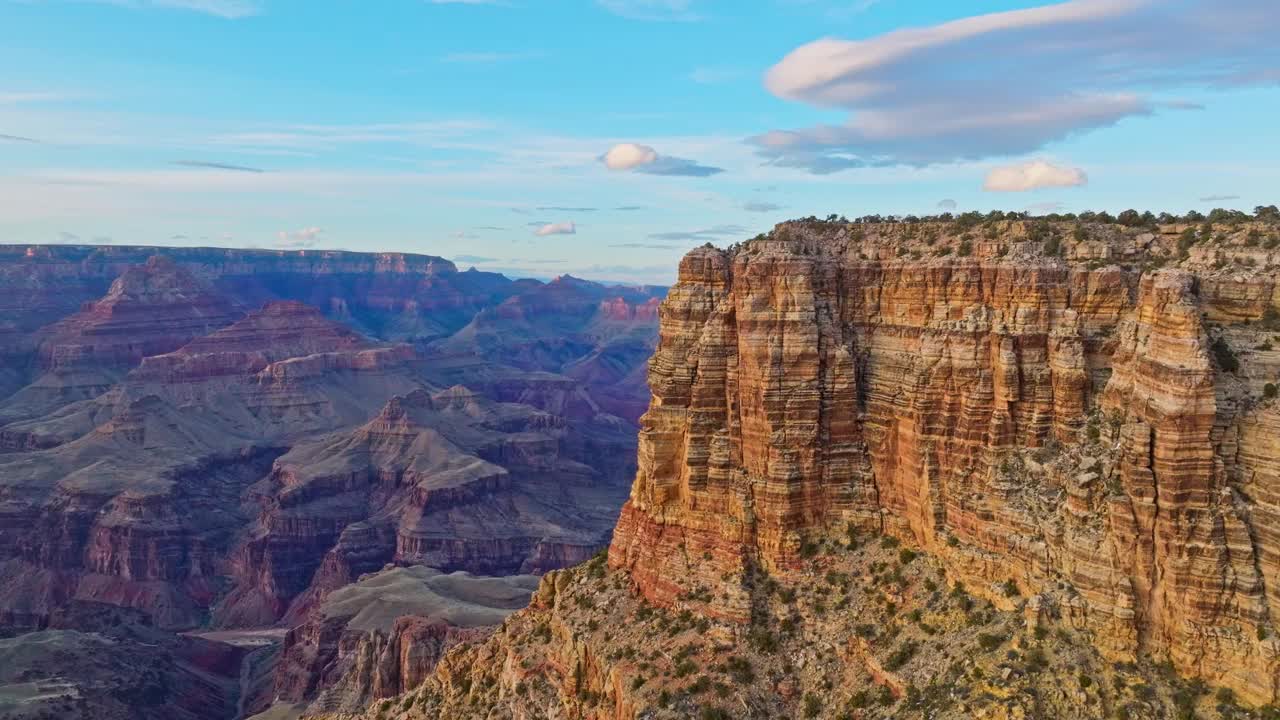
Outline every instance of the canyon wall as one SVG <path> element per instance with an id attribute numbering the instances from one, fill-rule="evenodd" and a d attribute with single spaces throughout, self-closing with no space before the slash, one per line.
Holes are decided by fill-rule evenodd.
<path id="1" fill-rule="evenodd" d="M 1268 224 L 1131 226 L 1046 220 L 854 223 L 810 220 L 786 223 L 744 244 L 690 251 L 659 313 L 660 340 L 648 367 L 652 398 L 641 423 L 636 477 L 606 557 L 545 577 L 533 603 L 487 639 L 453 649 L 424 684 L 376 714 L 402 718 L 561 717 L 620 720 L 687 717 L 1227 717 L 1279 699 L 1280 655 L 1272 606 L 1280 580 L 1277 521 L 1280 342 L 1280 232 Z"/>
<path id="2" fill-rule="evenodd" d="M 1274 425 L 1275 401 L 1258 392 L 1275 371 L 1268 319 L 1280 304 L 1274 273 L 1234 268 L 1130 269 L 1119 263 L 1079 263 L 1044 257 L 1016 225 L 969 257 L 912 261 L 875 257 L 894 233 L 856 238 L 852 228 L 796 223 L 731 251 L 706 248 L 689 253 L 661 314 L 661 340 L 649 369 L 653 398 L 640 433 L 640 470 L 616 532 L 609 563 L 627 571 L 646 598 L 665 606 L 705 587 L 716 594 L 706 612 L 745 619 L 748 596 L 722 577 L 747 573 L 754 563 L 775 572 L 798 565 L 807 544 L 851 526 L 881 529 L 942 558 L 952 576 L 978 588 L 1009 582 L 1059 607 L 1112 657 L 1167 656 L 1179 671 L 1228 686 L 1257 703 L 1275 700 L 1280 676 L 1271 601 L 1280 582 L 1270 497 L 1276 469 L 1262 448 L 1280 448 Z M 1100 246 L 1122 258 L 1129 236 L 1121 234 Z"/>
<path id="3" fill-rule="evenodd" d="M 633 471 L 635 423 L 643 409 L 645 360 L 656 338 L 656 302 L 663 289 L 607 286 L 566 276 L 547 283 L 459 269 L 445 259 L 424 255 L 188 248 L 0 246 L 0 581 L 0 633 L 43 628 L 60 609 L 80 600 L 136 608 L 165 630 L 213 624 L 224 628 L 302 622 L 326 594 L 392 562 L 491 573 L 538 572 L 579 562 L 607 543 Z"/>

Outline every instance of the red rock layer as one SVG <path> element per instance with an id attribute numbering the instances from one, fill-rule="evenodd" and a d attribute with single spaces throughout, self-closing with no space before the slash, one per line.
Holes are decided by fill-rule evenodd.
<path id="1" fill-rule="evenodd" d="M 841 225 L 817 230 L 796 222 L 734 250 L 698 249 L 687 255 L 660 314 L 660 340 L 648 373 L 653 396 L 640 433 L 639 471 L 610 548 L 610 565 L 627 569 L 642 593 L 660 604 L 711 589 L 710 613 L 746 618 L 746 597 L 729 578 L 755 563 L 771 570 L 794 566 L 809 542 L 852 525 L 876 525 L 941 555 L 955 575 L 982 588 L 1010 580 L 1038 594 L 1078 626 L 1094 630 L 1099 645 L 1116 658 L 1146 653 L 1169 657 L 1178 669 L 1231 687 L 1253 702 L 1275 700 L 1280 681 L 1269 596 L 1280 581 L 1268 484 L 1273 469 L 1262 448 L 1276 446 L 1271 414 L 1249 415 L 1236 383 L 1215 364 L 1206 317 L 1260 317 L 1273 296 L 1265 281 L 1201 283 L 1193 272 L 1089 268 L 1024 252 L 1015 261 L 984 247 L 981 259 L 867 260 L 867 243 Z"/>

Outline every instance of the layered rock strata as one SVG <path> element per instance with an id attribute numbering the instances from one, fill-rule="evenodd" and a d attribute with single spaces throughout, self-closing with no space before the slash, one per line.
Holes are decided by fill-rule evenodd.
<path id="1" fill-rule="evenodd" d="M 1182 226 L 1138 228 L 1045 221 L 989 221 L 975 229 L 956 223 L 845 223 L 789 222 L 741 246 L 691 251 L 660 312 L 660 339 L 648 372 L 653 395 L 641 425 L 637 476 L 604 565 L 546 578 L 532 608 L 517 614 L 490 640 L 450 652 L 425 686 L 394 706 L 402 717 L 777 717 L 882 717 L 917 712 L 929 717 L 1078 717 L 1089 702 L 1088 716 L 1233 715 L 1235 699 L 1256 705 L 1276 701 L 1280 675 L 1272 600 L 1277 582 L 1273 485 L 1277 434 L 1273 344 L 1280 332 L 1279 253 L 1255 240 L 1275 228 L 1247 223 L 1220 237 Z M 936 613 L 943 594 L 961 599 L 965 628 L 1014 614 L 1028 625 L 1005 660 L 1033 665 L 993 669 L 1007 686 L 1026 676 L 1032 685 L 1018 692 L 991 687 L 974 703 L 929 684 L 956 669 L 908 670 L 946 657 L 980 663 L 978 651 L 954 645 L 965 633 Z M 767 663 L 769 675 L 746 681 L 745 705 L 729 707 L 706 693 L 742 674 L 744 646 L 751 663 Z M 1178 674 L 1222 687 L 1216 708 L 1185 687 Z M 1077 667 L 1091 678 L 1038 685 L 1045 668 Z M 704 640 L 689 652 L 661 637 L 692 628 Z M 867 532 L 881 549 L 910 546 L 871 561 L 859 560 Z M 946 579 L 912 579 L 923 550 Z M 967 688 L 993 671 L 981 667 L 942 684 Z M 999 647 L 1007 634 L 988 631 L 973 639 L 984 653 Z M 1098 667 L 1140 676 L 1093 682 Z M 663 617 L 649 634 L 619 628 Z M 1057 641 L 1083 641 L 1082 654 L 1071 658 Z M 1136 681 L 1149 692 L 1135 701 L 1122 690 Z M 1150 689 L 1171 682 L 1170 696 Z"/>
<path id="2" fill-rule="evenodd" d="M 721 573 L 742 576 L 753 563 L 773 572 L 796 566 L 809 543 L 849 526 L 880 528 L 944 558 L 953 576 L 979 586 L 1008 582 L 1070 606 L 1072 623 L 1095 633 L 1098 645 L 1114 657 L 1167 656 L 1179 671 L 1221 684 L 1258 703 L 1275 699 L 1280 679 L 1269 594 L 1280 580 L 1280 567 L 1270 562 L 1272 525 L 1249 501 L 1249 485 L 1262 493 L 1269 464 L 1239 450 L 1242 430 L 1255 442 L 1274 402 L 1250 396 L 1235 375 L 1239 361 L 1212 317 L 1229 307 L 1235 317 L 1261 319 L 1280 305 L 1273 287 L 1244 293 L 1233 283 L 1204 281 L 1198 268 L 1135 271 L 1120 264 L 1084 267 L 1037 255 L 1038 247 L 1010 243 L 984 257 L 925 261 L 869 260 L 879 244 L 846 228 L 792 224 L 731 252 L 704 248 L 688 255 L 662 312 L 661 340 L 649 371 L 654 396 L 641 428 L 638 477 L 615 534 L 609 562 L 627 570 L 647 599 L 666 606 L 702 586 L 717 593 L 707 612 L 742 619 L 750 614 L 745 594 L 724 586 Z"/>
<path id="3" fill-rule="evenodd" d="M 315 606 L 305 622 L 290 631 L 276 665 L 272 698 L 277 705 L 307 706 L 306 715 L 334 712 L 358 713 L 375 700 L 395 696 L 421 685 L 447 650 L 462 642 L 482 640 L 512 612 L 526 605 L 539 580 L 535 576 L 481 577 L 462 572 L 444 573 L 421 565 L 383 570 L 330 594 L 321 605 Z"/>

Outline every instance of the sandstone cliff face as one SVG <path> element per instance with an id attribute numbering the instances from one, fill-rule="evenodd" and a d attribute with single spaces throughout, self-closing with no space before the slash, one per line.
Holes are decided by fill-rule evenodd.
<path id="1" fill-rule="evenodd" d="M 1280 677 L 1272 603 L 1280 573 L 1275 561 L 1276 399 L 1263 394 L 1278 372 L 1272 343 L 1280 329 L 1275 252 L 1246 242 L 1246 227 L 1211 252 L 1181 242 L 1185 227 L 1145 229 L 1000 222 L 974 233 L 950 225 L 852 224 L 801 221 L 727 250 L 706 247 L 689 253 L 660 313 L 660 339 L 648 371 L 653 397 L 641 424 L 638 473 L 606 561 L 546 577 L 531 609 L 516 614 L 491 639 L 450 652 L 424 686 L 394 705 L 396 717 L 626 718 L 707 716 L 939 717 L 1232 716 L 1231 697 L 1253 704 L 1274 702 Z M 987 630 L 966 641 L 966 629 L 1016 621 L 1027 624 L 994 668 L 982 660 L 1012 632 Z M 1177 674 L 1226 687 L 1215 709 Z M 879 534 L 879 552 L 865 547 L 866 533 Z M 1090 679 L 1052 678 L 1065 667 Z M 709 692 L 733 680 L 743 691 Z M 950 593 L 926 571 L 945 573 Z M 966 617 L 947 620 L 953 600 Z"/>
<path id="2" fill-rule="evenodd" d="M 1099 644 L 1116 657 L 1168 656 L 1180 671 L 1228 686 L 1255 702 L 1273 701 L 1280 678 L 1269 597 L 1280 580 L 1266 507 L 1249 502 L 1249 487 L 1264 487 L 1270 463 L 1240 445 L 1258 447 L 1273 411 L 1216 364 L 1211 346 L 1227 341 L 1207 318 L 1221 313 L 1255 320 L 1280 303 L 1272 283 L 1253 279 L 1251 290 L 1188 270 L 1128 271 L 1120 266 L 1086 267 L 1033 256 L 923 261 L 867 260 L 866 243 L 845 229 L 788 225 L 735 251 L 700 249 L 686 257 L 662 314 L 661 339 L 649 371 L 654 398 L 642 423 L 639 474 L 615 535 L 609 562 L 627 570 L 647 598 L 665 606 L 702 587 L 717 594 L 707 611 L 741 619 L 749 612 L 743 592 L 722 594 L 721 573 L 742 574 L 751 562 L 779 572 L 797 563 L 804 545 L 848 525 L 881 528 L 945 558 L 954 576 L 980 585 L 1008 581 L 1072 606 L 1072 622 L 1095 632 Z"/>

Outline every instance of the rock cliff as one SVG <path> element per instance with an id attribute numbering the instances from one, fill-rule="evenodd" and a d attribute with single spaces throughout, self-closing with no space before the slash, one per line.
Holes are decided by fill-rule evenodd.
<path id="1" fill-rule="evenodd" d="M 1230 714 L 1234 697 L 1255 705 L 1277 701 L 1280 673 L 1272 600 L 1279 582 L 1274 505 L 1277 371 L 1273 342 L 1280 331 L 1277 242 L 1257 242 L 1276 228 L 1246 222 L 1218 234 L 1185 225 L 1148 227 L 997 220 L 972 228 L 956 223 L 789 222 L 741 246 L 691 251 L 660 312 L 660 339 L 648 371 L 653 400 L 641 422 L 637 475 L 604 565 L 546 578 L 535 605 L 486 642 L 453 651 L 405 707 L 407 717 L 687 717 L 716 681 L 682 683 L 677 644 L 620 629 L 617 607 L 631 606 L 633 619 L 661 613 L 673 635 L 719 627 L 720 637 L 688 654 L 732 678 L 736 651 L 777 668 L 776 652 L 789 658 L 757 704 L 709 703 L 702 716 L 879 717 L 881 712 L 929 710 L 919 695 L 944 669 L 910 673 L 916 653 L 970 655 L 961 632 L 943 632 L 931 617 L 946 583 L 966 598 L 962 625 L 1027 619 L 1015 657 L 1034 660 L 1026 688 L 1013 694 L 989 688 L 998 701 L 935 704 L 931 717 L 1080 717 L 1077 702 L 1101 702 L 1088 716 L 1105 716 L 1118 706 L 1131 718 L 1207 710 L 1179 676 L 1222 687 L 1216 712 Z M 1108 688 L 1063 694 L 1067 680 L 1038 675 L 1047 657 L 1063 660 L 1078 641 L 1080 667 L 1107 668 Z M 902 554 L 868 558 L 858 539 L 870 533 Z M 968 684 L 999 671 L 1009 686 L 1027 667 L 960 672 Z M 910 578 L 919 551 L 945 579 Z M 890 693 L 881 709 L 869 709 L 862 691 Z M 844 613 L 853 606 L 872 623 L 864 634 Z M 871 594 L 876 613 L 840 596 Z M 831 643 L 841 648 L 832 661 L 809 658 Z M 1132 699 L 1133 682 L 1162 690 Z M 990 603 L 986 619 L 973 619 L 973 602 Z M 787 640 L 767 640 L 781 616 Z"/>
<path id="2" fill-rule="evenodd" d="M 992 243 L 971 257 L 912 261 L 873 259 L 893 233 L 858 239 L 849 228 L 796 224 L 730 252 L 702 249 L 687 256 L 662 316 L 661 340 L 649 374 L 655 397 L 642 423 L 639 474 L 618 528 L 609 561 L 628 570 L 647 599 L 668 606 L 700 584 L 717 590 L 720 572 L 740 576 L 753 561 L 772 571 L 795 566 L 807 545 L 849 525 L 880 529 L 943 558 L 952 576 L 978 587 L 1007 582 L 1071 609 L 1071 622 L 1096 634 L 1099 646 L 1114 657 L 1167 656 L 1179 671 L 1221 684 L 1258 703 L 1276 700 L 1279 669 L 1267 589 L 1280 583 L 1280 567 L 1266 563 L 1268 526 L 1254 517 L 1242 482 L 1263 470 L 1239 452 L 1239 431 L 1260 421 L 1274 404 L 1241 382 L 1238 355 L 1266 344 L 1272 331 L 1258 325 L 1280 305 L 1272 273 L 1250 274 L 1248 302 L 1218 269 L 1196 267 L 1145 269 L 1122 262 L 1079 264 L 1044 257 L 1015 223 L 1003 245 Z M 709 604 L 709 612 L 745 618 L 746 599 L 733 594 Z M 1125 233 L 1097 242 L 1121 257 Z M 1229 306 L 1235 322 L 1213 322 Z"/>

